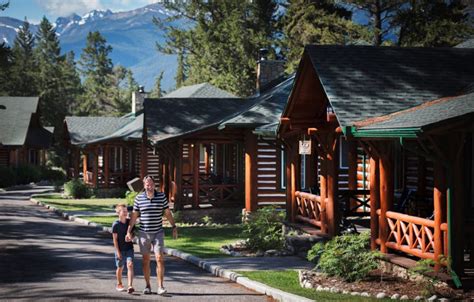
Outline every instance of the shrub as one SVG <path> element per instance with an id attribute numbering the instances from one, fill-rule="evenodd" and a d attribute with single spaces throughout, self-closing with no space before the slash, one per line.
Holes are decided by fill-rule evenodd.
<path id="1" fill-rule="evenodd" d="M 314 244 L 308 252 L 307 256 L 307 260 L 316 264 L 318 263 L 321 256 L 324 251 L 324 244 L 322 243 L 316 243 L 318 244 Z"/>
<path id="2" fill-rule="evenodd" d="M 83 198 L 89 198 L 91 195 L 91 190 L 87 187 L 85 183 L 78 179 L 74 179 L 64 184 L 64 189 L 65 195 L 80 199 Z"/>
<path id="3" fill-rule="evenodd" d="M 30 165 L 20 165 L 15 169 L 16 177 L 16 184 L 20 185 L 21 184 L 28 184 L 32 182 L 36 182 L 40 181 L 41 176 L 41 172 L 39 167 L 34 166 Z"/>
<path id="4" fill-rule="evenodd" d="M 138 194 L 138 192 L 132 191 L 126 191 L 125 196 L 127 203 L 127 205 L 132 206 L 134 205 L 134 202 L 135 198 Z"/>
<path id="5" fill-rule="evenodd" d="M 243 226 L 243 233 L 247 240 L 247 247 L 254 251 L 258 250 L 279 249 L 283 247 L 284 239 L 282 227 L 282 222 L 284 218 L 284 213 L 278 210 L 274 207 L 264 207 L 249 215 L 247 222 Z"/>
<path id="6" fill-rule="evenodd" d="M 16 174 L 14 170 L 12 168 L 8 167 L 0 167 L 0 187 L 3 188 L 9 187 L 15 185 L 16 183 Z"/>
<path id="7" fill-rule="evenodd" d="M 324 273 L 331 276 L 338 276 L 349 282 L 360 280 L 366 277 L 370 272 L 378 267 L 379 252 L 369 251 L 370 234 L 366 232 L 359 234 L 348 234 L 335 237 L 330 241 L 325 244 L 319 243 L 315 244 L 323 246 L 313 248 L 315 253 L 319 253 L 320 249 L 323 249 L 317 267 Z"/>
<path id="8" fill-rule="evenodd" d="M 41 180 L 49 180 L 49 181 L 58 183 L 62 181 L 64 183 L 66 176 L 65 172 L 61 169 L 57 168 L 53 168 L 41 167 L 40 170 L 41 175 L 40 176 Z"/>

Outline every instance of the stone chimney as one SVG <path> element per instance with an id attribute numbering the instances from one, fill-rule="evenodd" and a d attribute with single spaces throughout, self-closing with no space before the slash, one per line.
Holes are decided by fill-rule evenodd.
<path id="1" fill-rule="evenodd" d="M 260 93 L 264 91 L 268 88 L 272 86 L 276 80 L 280 79 L 284 74 L 284 68 L 285 60 L 271 60 L 267 59 L 268 50 L 264 48 L 260 49 L 260 57 L 257 63 L 257 92 Z"/>
<path id="2" fill-rule="evenodd" d="M 144 88 L 143 86 L 139 86 L 139 90 L 132 93 L 132 113 L 136 113 L 144 108 L 144 99 L 148 97 L 148 93 L 145 93 Z"/>

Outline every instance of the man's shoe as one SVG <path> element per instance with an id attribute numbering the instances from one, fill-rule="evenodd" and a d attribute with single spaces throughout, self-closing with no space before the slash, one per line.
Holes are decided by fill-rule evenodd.
<path id="1" fill-rule="evenodd" d="M 148 295 L 151 294 L 151 288 L 150 287 L 146 287 L 143 291 L 143 295 L 144 294 Z"/>
<path id="2" fill-rule="evenodd" d="M 127 291 L 130 295 L 131 294 L 134 292 L 134 288 L 130 286 L 129 286 Z"/>
<path id="3" fill-rule="evenodd" d="M 167 293 L 167 290 L 165 288 L 162 287 L 158 288 L 158 292 L 157 290 L 158 295 L 162 295 Z"/>
<path id="4" fill-rule="evenodd" d="M 116 290 L 120 292 L 126 291 L 126 290 L 123 286 L 122 284 L 118 284 L 117 286 L 116 284 Z"/>

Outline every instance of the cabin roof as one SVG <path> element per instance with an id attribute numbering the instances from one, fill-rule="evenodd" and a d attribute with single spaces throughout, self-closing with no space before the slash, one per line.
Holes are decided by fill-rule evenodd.
<path id="1" fill-rule="evenodd" d="M 147 131 L 147 137 L 155 143 L 163 141 L 167 139 L 179 137 L 183 135 L 192 133 L 217 125 L 230 116 L 245 109 L 250 105 L 248 100 L 237 98 L 162 98 L 158 99 L 145 99 L 145 123 Z"/>
<path id="2" fill-rule="evenodd" d="M 221 123 L 220 128 L 223 128 L 227 126 L 238 127 L 251 127 L 260 126 L 268 124 L 273 124 L 279 121 L 281 115 L 285 107 L 293 85 L 294 79 L 294 74 L 279 83 L 272 88 L 258 96 L 251 99 L 253 103 L 251 107 Z"/>
<path id="3" fill-rule="evenodd" d="M 37 112 L 39 100 L 39 97 L 15 97 L 8 96 L 4 97 L 0 97 L 0 144 L 6 146 L 19 146 L 32 143 L 32 135 L 37 132 L 40 132 L 44 134 L 43 138 L 45 139 L 43 143 L 37 142 L 33 142 L 38 146 L 49 147 L 52 137 L 52 133 L 40 126 L 38 127 L 32 127 L 32 120 L 33 114 Z"/>
<path id="4" fill-rule="evenodd" d="M 236 98 L 238 97 L 224 90 L 218 88 L 208 83 L 202 83 L 193 85 L 184 86 L 173 91 L 162 97 L 164 98 Z"/>
<path id="5" fill-rule="evenodd" d="M 427 102 L 421 105 L 388 115 L 375 118 L 360 122 L 355 125 L 358 131 L 369 130 L 383 129 L 387 130 L 391 129 L 418 128 L 418 129 L 430 126 L 442 122 L 456 118 L 461 118 L 474 114 L 474 93 L 470 93 L 455 97 L 448 97 Z"/>
<path id="6" fill-rule="evenodd" d="M 427 101 L 462 94 L 466 86 L 474 82 L 474 49 L 464 48 L 408 48 L 390 47 L 317 45 L 310 45 L 305 47 L 304 55 L 308 56 L 318 76 L 324 90 L 341 126 L 350 126 L 359 121 L 389 114 L 419 105 Z"/>
<path id="7" fill-rule="evenodd" d="M 131 122 L 130 118 L 127 115 L 122 117 L 100 117 L 78 116 L 69 116 L 64 119 L 68 130 L 71 144 L 75 145 L 86 144 L 100 139 L 110 135 L 125 126 Z"/>

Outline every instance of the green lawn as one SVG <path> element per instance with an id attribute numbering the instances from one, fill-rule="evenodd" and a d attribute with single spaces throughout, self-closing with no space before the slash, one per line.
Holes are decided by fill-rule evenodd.
<path id="1" fill-rule="evenodd" d="M 222 245 L 232 243 L 243 238 L 241 234 L 243 229 L 238 225 L 233 225 L 231 226 L 203 227 L 194 227 L 182 226 L 178 228 L 179 235 L 177 240 L 173 240 L 171 237 L 171 229 L 166 227 L 165 228 L 165 246 L 171 248 L 177 249 L 183 252 L 189 253 L 201 258 L 227 257 L 227 255 L 220 253 L 219 250 Z M 116 216 L 109 216 L 97 217 L 83 216 L 84 219 L 110 227 L 117 218 Z"/>
<path id="2" fill-rule="evenodd" d="M 280 289 L 280 290 L 294 294 L 318 301 L 373 301 L 377 300 L 380 301 L 380 299 L 360 297 L 340 294 L 335 294 L 327 292 L 319 292 L 313 289 L 307 289 L 300 287 L 298 279 L 298 272 L 293 270 L 277 271 L 265 270 L 267 271 L 239 271 L 239 273 L 248 278 L 265 284 L 274 288 Z"/>
<path id="3" fill-rule="evenodd" d="M 76 211 L 110 211 L 111 213 L 115 212 L 112 206 L 120 203 L 126 203 L 125 199 L 116 198 L 100 199 L 68 199 L 62 198 L 58 195 L 51 195 L 47 196 L 38 196 L 34 198 L 44 203 L 67 212 Z"/>

